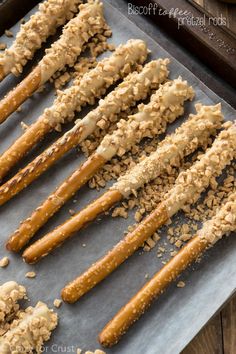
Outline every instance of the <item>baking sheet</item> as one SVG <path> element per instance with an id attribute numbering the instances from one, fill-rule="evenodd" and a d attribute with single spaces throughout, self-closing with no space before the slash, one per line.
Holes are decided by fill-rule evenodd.
<path id="1" fill-rule="evenodd" d="M 15 280 L 27 287 L 32 306 L 39 300 L 45 301 L 52 308 L 54 299 L 60 297 L 60 291 L 67 282 L 77 276 L 119 241 L 127 227 L 134 222 L 131 214 L 128 220 L 106 216 L 91 224 L 35 266 L 24 264 L 20 256 L 9 254 L 3 246 L 8 237 L 17 227 L 20 221 L 26 217 L 66 177 L 84 160 L 82 154 L 78 154 L 73 150 L 30 186 L 0 209 L 1 240 L 0 257 L 8 255 L 11 262 L 7 269 L 0 269 L 1 283 L 10 280 Z M 155 354 L 172 354 L 179 353 L 230 296 L 235 291 L 236 277 L 236 238 L 232 235 L 220 242 L 204 256 L 200 264 L 195 265 L 180 277 L 186 282 L 185 288 L 176 288 L 175 283 L 153 305 L 150 309 L 132 328 L 116 347 L 105 351 L 109 353 L 130 354 L 136 353 Z M 44 352 L 51 353 L 61 352 L 76 353 L 76 347 L 92 350 L 100 347 L 96 338 L 99 332 L 112 317 L 146 281 L 145 274 L 152 275 L 162 267 L 161 260 L 156 257 L 157 247 L 147 253 L 138 252 L 109 277 L 74 305 L 63 304 L 58 310 L 60 322 L 51 339 L 46 345 Z M 173 131 L 190 112 L 194 112 L 194 105 L 198 100 L 207 105 L 221 101 L 226 119 L 235 119 L 235 111 L 218 97 L 150 38 L 113 7 L 104 2 L 106 18 L 113 31 L 111 42 L 116 44 L 123 43 L 130 38 L 140 38 L 145 40 L 152 51 L 150 58 L 171 57 L 171 79 L 181 75 L 194 87 L 196 94 L 194 102 L 187 104 L 185 116 L 168 128 L 168 132 Z M 21 134 L 20 122 L 31 123 L 39 116 L 43 109 L 51 104 L 54 98 L 53 91 L 48 88 L 43 94 L 36 94 L 24 104 L 20 113 L 14 113 L 0 128 L 1 152 L 5 150 L 15 138 Z M 84 186 L 74 199 L 78 202 L 69 201 L 38 233 L 34 240 L 51 230 L 69 217 L 69 209 L 79 210 L 103 192 L 99 193 Z M 23 161 L 22 166 L 56 138 L 57 134 L 52 134 Z M 19 79 L 9 77 L 0 86 L 1 98 Z M 31 270 L 35 271 L 38 276 L 34 279 L 25 279 L 25 273 Z M 163 228 L 163 236 L 159 246 L 165 241 L 166 236 Z M 20 25 L 15 25 L 12 32 L 16 33 Z M 0 40 L 10 43 L 10 39 L 3 37 Z"/>

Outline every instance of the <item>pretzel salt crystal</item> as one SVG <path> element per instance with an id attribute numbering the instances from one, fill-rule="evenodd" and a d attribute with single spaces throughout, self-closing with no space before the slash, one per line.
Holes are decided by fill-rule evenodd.
<path id="1" fill-rule="evenodd" d="M 125 189 L 123 194 L 123 189 L 119 187 L 119 181 L 107 192 L 89 205 L 66 222 L 47 235 L 40 239 L 26 250 L 23 255 L 24 259 L 29 263 L 33 263 L 37 261 L 42 257 L 46 255 L 53 249 L 58 246 L 68 238 L 76 231 L 80 230 L 84 226 L 90 221 L 94 220 L 99 214 L 104 212 L 111 207 L 110 194 L 114 193 L 116 202 L 125 197 L 135 189 L 137 189 L 152 179 L 156 177 L 172 165 L 176 166 L 185 153 L 188 154 L 195 150 L 199 143 L 206 143 L 206 139 L 210 134 L 215 132 L 215 128 L 218 127 L 222 116 L 221 116 L 219 108 L 212 106 L 212 116 L 207 108 L 206 111 L 212 117 L 205 123 L 206 116 L 202 115 L 201 124 L 193 124 L 197 115 L 194 116 L 180 128 L 171 137 L 164 140 L 160 148 L 156 152 L 145 159 L 128 172 L 125 176 L 120 178 L 121 181 L 123 177 L 127 183 L 135 181 L 135 185 L 134 189 Z M 201 116 L 204 111 L 204 106 L 201 110 Z M 206 137 L 204 142 L 202 136 Z M 199 140 L 195 138 L 197 134 Z M 205 130 L 208 125 L 209 129 Z"/>
<path id="2" fill-rule="evenodd" d="M 63 290 L 63 299 L 69 302 L 73 302 L 89 290 L 113 271 L 142 245 L 144 241 L 154 233 L 158 227 L 162 225 L 172 216 L 187 203 L 193 203 L 198 199 L 201 192 L 209 185 L 211 178 L 220 174 L 225 166 L 232 160 L 235 155 L 236 149 L 236 126 L 234 125 L 228 129 L 221 132 L 214 142 L 211 148 L 188 170 L 179 175 L 174 186 L 166 196 L 161 204 L 148 216 L 141 222 L 135 230 L 127 235 L 105 256 L 80 277 L 75 280 Z"/>
<path id="3" fill-rule="evenodd" d="M 9 330 L 0 338 L 0 350 L 1 354 L 22 353 L 34 353 L 32 352 L 41 353 L 42 351 L 42 346 L 44 342 L 49 340 L 52 332 L 57 325 L 58 320 L 56 314 L 51 310 L 47 306 L 47 305 L 39 301 L 35 307 L 29 307 L 24 311 L 20 312 L 19 319 L 13 321 L 11 325 Z"/>
<path id="4" fill-rule="evenodd" d="M 116 116 L 121 110 L 125 110 L 139 100 L 146 98 L 151 89 L 156 88 L 165 80 L 168 74 L 167 65 L 168 59 L 164 60 L 160 59 L 147 64 L 140 73 L 134 72 L 127 76 L 123 82 L 103 100 L 100 100 L 99 106 L 94 110 L 89 113 L 82 120 L 78 120 L 76 125 L 30 163 L 2 186 L 0 189 L 0 196 L 2 191 L 2 198 L 0 197 L 0 205 L 4 203 L 29 185 L 32 181 L 36 179 L 69 150 L 76 146 L 95 130 L 97 122 L 101 119 L 111 119 L 112 116 Z"/>
<path id="5" fill-rule="evenodd" d="M 0 286 L 0 327 L 3 322 L 7 321 L 8 317 L 17 312 L 19 308 L 18 301 L 22 299 L 26 296 L 26 289 L 22 286 L 13 281 L 9 281 Z"/>
<path id="6" fill-rule="evenodd" d="M 105 327 L 99 335 L 99 340 L 102 345 L 107 346 L 111 346 L 117 343 L 121 337 L 129 328 L 139 318 L 158 296 L 160 296 L 170 283 L 176 279 L 181 273 L 185 269 L 203 253 L 208 247 L 213 245 L 225 235 L 236 230 L 236 192 L 233 192 L 229 197 L 226 203 L 220 208 L 212 219 L 204 223 L 202 229 L 198 231 L 197 235 L 190 240 L 168 263 L 145 284 L 142 288 L 114 317 Z"/>
<path id="7" fill-rule="evenodd" d="M 63 25 L 66 21 L 71 19 L 78 10 L 78 5 L 82 2 L 79 0 L 46 0 L 39 5 L 39 9 L 34 13 L 26 23 L 21 25 L 20 29 L 16 36 L 15 40 L 10 48 L 6 49 L 0 56 L 0 81 L 11 72 L 15 75 L 19 75 L 22 71 L 28 60 L 32 59 L 35 51 L 41 47 L 42 43 L 46 41 L 47 37 L 54 34 L 57 27 Z"/>
<path id="8" fill-rule="evenodd" d="M 88 3 L 80 5 L 80 10 L 79 14 L 68 22 L 64 28 L 61 36 L 58 41 L 54 42 L 50 48 L 46 50 L 46 54 L 31 73 L 14 89 L 0 102 L 0 123 L 4 122 L 10 114 L 16 110 L 31 94 L 47 81 L 57 70 L 62 70 L 65 65 L 72 66 L 81 52 L 83 44 L 87 42 L 89 38 L 100 32 L 105 25 L 105 21 L 103 15 L 103 7 L 99 0 L 90 0 Z"/>
<path id="9" fill-rule="evenodd" d="M 79 81 L 75 80 L 74 84 L 64 91 L 59 93 L 53 104 L 50 108 L 45 109 L 43 114 L 39 117 L 37 121 L 28 128 L 23 135 L 16 140 L 9 149 L 4 152 L 0 157 L 0 179 L 2 179 L 11 168 L 41 139 L 50 131 L 54 129 L 58 130 L 62 124 L 74 119 L 75 112 L 81 110 L 81 108 L 87 104 L 94 104 L 96 98 L 100 97 L 106 93 L 106 89 L 136 68 L 138 64 L 142 64 L 147 59 L 147 47 L 144 41 L 132 39 L 125 44 L 119 46 L 111 56 L 100 61 L 95 68 L 86 73 Z"/>
<path id="10" fill-rule="evenodd" d="M 150 103 L 146 105 L 140 105 L 138 113 L 130 117 L 127 122 L 123 120 L 119 125 L 119 129 L 112 135 L 108 135 L 109 139 L 105 141 L 105 144 L 101 143 L 100 148 L 97 149 L 97 153 L 94 154 L 61 185 L 46 201 L 39 209 L 35 211 L 31 217 L 22 223 L 20 227 L 12 237 L 7 245 L 8 249 L 19 250 L 19 247 L 26 243 L 43 224 L 84 184 L 88 181 L 101 166 L 117 152 L 119 152 L 119 148 L 129 149 L 133 143 L 140 141 L 144 136 L 150 136 L 152 130 L 153 135 L 164 131 L 168 122 L 172 121 L 183 112 L 183 105 L 185 100 L 193 98 L 193 90 L 188 86 L 186 81 L 182 81 L 180 78 L 172 82 L 164 84 L 152 97 Z M 129 128 L 127 128 L 127 133 L 119 134 L 122 130 L 121 127 L 130 125 L 133 130 L 133 136 Z M 170 99 L 165 101 L 166 97 L 171 97 L 172 103 L 175 102 L 170 111 Z M 60 203 L 55 204 L 54 201 L 58 196 L 60 192 Z M 12 189 L 8 186 L 7 193 Z M 63 197 L 62 190 L 66 191 Z M 167 73 L 165 68 L 165 76 Z M 135 122 L 135 126 L 131 123 Z M 110 140 L 110 144 L 106 143 Z M 87 170 L 87 175 L 84 174 Z"/>

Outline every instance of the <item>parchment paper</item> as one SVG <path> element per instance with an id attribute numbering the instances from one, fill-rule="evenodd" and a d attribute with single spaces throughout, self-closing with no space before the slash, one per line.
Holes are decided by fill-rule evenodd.
<path id="1" fill-rule="evenodd" d="M 9 254 L 5 249 L 4 244 L 8 237 L 42 200 L 80 164 L 84 157 L 73 150 L 30 186 L 0 209 L 1 238 L 0 257 L 9 256 L 11 262 L 7 269 L 0 270 L 1 283 L 10 280 L 15 280 L 27 287 L 29 296 L 33 305 L 39 300 L 45 301 L 49 306 L 53 306 L 53 300 L 60 297 L 60 291 L 67 282 L 77 276 L 119 241 L 127 227 L 134 222 L 131 214 L 127 220 L 106 216 L 93 223 L 35 266 L 30 266 L 23 263 L 20 255 Z M 232 294 L 236 284 L 236 238 L 232 235 L 220 242 L 203 257 L 202 261 L 184 273 L 180 278 L 186 282 L 185 288 L 178 289 L 174 283 L 151 308 L 132 328 L 117 346 L 106 351 L 107 353 L 132 354 L 172 354 L 179 353 Z M 76 347 L 93 350 L 100 347 L 96 338 L 100 331 L 111 318 L 140 288 L 146 281 L 145 274 L 153 275 L 163 265 L 156 255 L 157 247 L 152 252 L 142 253 L 138 252 L 109 277 L 74 305 L 63 304 L 58 311 L 60 318 L 60 324 L 45 347 L 44 353 L 76 353 Z M 0 151 L 3 152 L 21 133 L 20 121 L 30 124 L 42 113 L 43 109 L 51 104 L 54 98 L 53 90 L 49 88 L 42 94 L 36 94 L 24 104 L 20 113 L 14 113 L 0 128 Z M 131 38 L 140 38 L 145 40 L 152 51 L 150 58 L 167 57 L 171 56 L 166 52 L 154 41 L 130 22 L 117 10 L 105 2 L 105 16 L 113 31 L 111 42 L 117 44 L 122 43 Z M 182 122 L 190 112 L 194 112 L 194 104 L 198 101 L 207 104 L 222 102 L 223 110 L 226 119 L 235 119 L 235 111 L 212 92 L 191 73 L 172 57 L 171 59 L 171 79 L 181 75 L 197 90 L 194 102 L 187 104 L 185 116 L 169 128 L 169 132 Z M 77 202 L 70 201 L 38 233 L 34 240 L 43 235 L 69 217 L 69 209 L 79 210 L 103 191 L 99 193 L 84 186 L 75 198 Z M 29 154 L 18 168 L 23 166 L 57 137 L 56 133 L 50 136 Z M 0 86 L 1 97 L 21 79 L 9 77 Z M 34 279 L 25 279 L 25 273 L 33 269 L 38 276 Z M 3 36 L 0 40 L 10 43 L 12 39 Z M 159 246 L 165 241 L 166 236 L 163 228 L 163 236 Z M 12 28 L 15 34 L 19 28 L 19 24 Z M 31 64 L 26 68 L 25 72 L 30 69 Z M 43 50 L 36 57 L 42 56 Z M 85 109 L 80 116 L 85 115 Z"/>

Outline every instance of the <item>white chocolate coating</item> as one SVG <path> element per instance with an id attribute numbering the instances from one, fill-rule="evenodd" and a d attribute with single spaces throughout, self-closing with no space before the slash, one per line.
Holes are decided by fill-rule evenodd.
<path id="1" fill-rule="evenodd" d="M 39 63 L 41 71 L 41 84 L 43 84 L 57 71 L 62 69 L 66 65 L 73 66 L 77 58 L 80 54 L 83 46 L 89 39 L 104 28 L 105 22 L 103 15 L 103 4 L 98 0 L 89 0 L 88 3 L 79 6 L 80 11 L 78 15 L 67 23 L 63 29 L 62 34 L 58 40 L 52 44 L 50 48 L 45 50 L 45 55 Z"/>
<path id="2" fill-rule="evenodd" d="M 158 177 L 162 172 L 167 170 L 171 166 L 179 166 L 181 160 L 184 156 L 188 155 L 194 151 L 200 146 L 205 145 L 210 135 L 215 133 L 215 130 L 220 127 L 222 118 L 219 105 L 213 106 L 204 106 L 197 104 L 196 106 L 197 114 L 191 114 L 188 120 L 184 123 L 172 134 L 167 136 L 158 146 L 156 151 L 135 166 L 123 176 L 121 176 L 111 189 L 119 190 L 121 194 L 125 197 L 145 184 Z"/>
<path id="3" fill-rule="evenodd" d="M 222 206 L 220 208 L 212 219 L 209 220 L 204 223 L 202 228 L 198 232 L 198 236 L 205 240 L 213 245 L 225 235 L 231 232 L 236 231 L 236 191 L 234 191 L 229 197 L 226 203 Z"/>
<path id="4" fill-rule="evenodd" d="M 97 108 L 87 114 L 82 120 L 77 120 L 75 127 L 71 130 L 76 130 L 80 127 L 82 132 L 81 141 L 85 139 L 90 134 L 95 130 L 97 122 L 102 119 L 106 120 L 117 115 L 122 111 L 124 111 L 133 105 L 138 101 L 146 98 L 151 89 L 157 88 L 161 82 L 162 82 L 167 78 L 168 74 L 167 64 L 170 63 L 168 59 L 161 59 L 148 62 L 140 72 L 134 72 L 130 74 L 111 92 L 103 99 L 100 100 Z"/>
<path id="5" fill-rule="evenodd" d="M 57 315 L 51 310 L 47 307 L 47 305 L 39 301 L 35 308 L 29 307 L 24 311 L 19 314 L 19 319 L 13 321 L 10 328 L 0 339 L 0 350 L 1 354 L 8 354 L 31 353 L 35 352 L 37 353 L 41 353 L 41 347 L 45 341 L 49 340 L 52 331 L 57 325 Z"/>
<path id="6" fill-rule="evenodd" d="M 22 299 L 26 296 L 26 289 L 22 286 L 13 281 L 9 281 L 0 286 L 0 324 L 6 320 L 8 316 L 13 314 L 17 312 L 19 308 L 19 306 L 17 302 Z"/>
<path id="7" fill-rule="evenodd" d="M 128 120 L 121 119 L 117 124 L 117 129 L 111 134 L 105 136 L 96 152 L 107 160 L 111 159 L 115 154 L 122 155 L 136 143 L 140 142 L 144 137 L 153 137 L 158 134 L 162 133 L 166 130 L 167 124 L 173 122 L 178 116 L 182 115 L 184 110 L 183 105 L 186 100 L 193 98 L 194 94 L 192 87 L 188 86 L 187 82 L 182 80 L 181 77 L 172 81 L 170 81 L 162 85 L 156 93 L 152 95 L 150 101 L 147 105 L 141 104 L 138 107 L 138 113 L 130 116 Z"/>
<path id="8" fill-rule="evenodd" d="M 22 24 L 20 30 L 17 35 L 15 40 L 9 49 L 6 49 L 0 56 L 0 66 L 2 64 L 5 75 L 11 72 L 16 75 L 18 75 L 22 72 L 23 68 L 27 61 L 33 58 L 35 51 L 41 47 L 42 43 L 46 41 L 47 37 L 55 33 L 57 27 L 63 25 L 66 21 L 71 19 L 78 10 L 78 5 L 82 2 L 79 0 L 48 0 L 41 3 L 37 12 L 31 16 L 29 20 L 24 24 Z"/>
<path id="9" fill-rule="evenodd" d="M 228 129 L 224 129 L 217 137 L 210 148 L 201 156 L 199 160 L 195 163 L 186 171 L 180 173 L 173 188 L 168 192 L 165 198 L 165 204 L 170 217 L 187 204 L 193 204 L 198 200 L 200 195 L 209 185 L 212 178 L 220 175 L 222 171 L 231 161 L 236 155 L 236 125 L 234 122 Z"/>
<path id="10" fill-rule="evenodd" d="M 102 96 L 106 91 L 107 88 L 113 84 L 119 79 L 125 76 L 133 70 L 138 64 L 142 64 L 147 57 L 148 52 L 147 47 L 144 41 L 131 39 L 125 44 L 119 46 L 111 56 L 100 61 L 95 68 L 86 73 L 79 81 L 75 81 L 74 85 L 63 91 L 59 92 L 57 97 L 51 107 L 46 109 L 40 119 L 46 120 L 52 127 L 59 130 L 62 123 L 73 120 L 76 111 L 80 111 L 82 106 L 95 103 L 95 98 Z"/>

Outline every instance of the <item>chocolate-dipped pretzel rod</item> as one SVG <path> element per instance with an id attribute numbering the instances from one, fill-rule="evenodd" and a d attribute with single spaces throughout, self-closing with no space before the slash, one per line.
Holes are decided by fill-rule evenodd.
<path id="1" fill-rule="evenodd" d="M 11 238 L 7 245 L 8 249 L 18 251 L 51 216 L 84 184 L 89 180 L 100 167 L 120 150 L 125 151 L 138 141 L 145 136 L 150 136 L 152 128 L 153 135 L 164 131 L 168 122 L 172 121 L 179 115 L 183 113 L 183 105 L 185 100 L 193 98 L 193 90 L 188 86 L 186 81 L 182 81 L 180 78 L 171 82 L 165 84 L 152 96 L 149 104 L 145 105 L 140 105 L 138 113 L 129 117 L 128 121 L 124 120 L 120 121 L 118 130 L 105 138 L 95 153 L 79 168 L 67 179 L 63 183 L 26 221 L 22 223 L 20 227 Z M 55 203 L 55 200 L 60 201 Z M 115 203 L 116 199 L 112 202 Z M 127 132 L 125 129 L 127 126 Z"/>
<path id="2" fill-rule="evenodd" d="M 22 299 L 26 296 L 26 289 L 22 286 L 13 281 L 9 281 L 0 286 L 0 327 L 2 327 L 2 323 L 8 321 L 8 318 L 15 314 L 19 309 L 19 306 L 18 301 Z"/>
<path id="3" fill-rule="evenodd" d="M 236 191 L 229 196 L 228 200 L 218 211 L 212 219 L 204 223 L 202 228 L 193 239 L 192 239 L 157 273 L 145 284 L 142 288 L 114 317 L 103 329 L 99 336 L 100 343 L 105 346 L 111 346 L 117 343 L 129 328 L 146 310 L 158 296 L 160 296 L 170 283 L 176 279 L 181 273 L 185 269 L 201 255 L 208 247 L 213 245 L 225 235 L 236 230 Z"/>
<path id="4" fill-rule="evenodd" d="M 32 352 L 41 353 L 42 351 L 42 345 L 50 339 L 51 333 L 56 327 L 58 322 L 57 315 L 51 310 L 47 306 L 47 305 L 39 301 L 35 307 L 29 307 L 24 311 L 19 314 L 19 319 L 13 321 L 11 325 L 9 330 L 0 338 L 0 350 L 1 354 L 22 353 L 34 353 Z"/>
<path id="5" fill-rule="evenodd" d="M 83 46 L 89 39 L 97 33 L 101 32 L 105 25 L 105 21 L 103 15 L 103 10 L 102 3 L 97 0 L 89 0 L 88 3 L 80 5 L 80 10 L 79 14 L 68 22 L 64 28 L 61 36 L 58 41 L 54 42 L 50 48 L 46 50 L 46 54 L 38 64 L 28 76 L 0 102 L 0 123 L 6 120 L 9 115 L 13 112 L 36 90 L 47 81 L 57 70 L 62 70 L 65 65 L 73 66 L 77 58 L 80 54 Z"/>
<path id="6" fill-rule="evenodd" d="M 79 0 L 46 0 L 39 5 L 38 11 L 35 12 L 26 23 L 21 25 L 20 29 L 16 36 L 16 38 L 12 45 L 2 53 L 0 55 L 0 81 L 11 72 L 15 75 L 19 75 L 28 61 L 33 58 L 34 54 L 46 40 L 49 36 L 54 34 L 57 27 L 64 25 L 66 21 L 71 19 L 78 10 L 78 5 L 82 2 Z"/>
<path id="7" fill-rule="evenodd" d="M 0 187 L 0 205 L 4 203 L 25 188 L 34 180 L 37 178 L 68 151 L 77 145 L 96 129 L 96 123 L 101 119 L 106 120 L 117 117 L 118 118 L 117 114 L 135 104 L 138 100 L 145 99 L 152 88 L 156 88 L 167 78 L 168 72 L 167 67 L 168 59 L 164 60 L 160 59 L 147 64 L 140 73 L 134 72 L 127 76 L 125 80 L 113 91 L 104 99 L 100 101 L 99 106 L 82 119 L 78 121 L 76 125 L 31 162 L 26 167 L 21 170 L 12 178 Z M 94 158 L 92 162 L 94 166 Z"/>
<path id="8" fill-rule="evenodd" d="M 131 39 L 125 44 L 119 46 L 111 56 L 100 61 L 95 68 L 86 73 L 80 80 L 76 80 L 72 86 L 65 90 L 59 93 L 52 106 L 44 110 L 43 114 L 39 117 L 37 121 L 28 128 L 23 135 L 18 138 L 0 157 L 0 180 L 32 147 L 50 131 L 60 129 L 61 124 L 65 123 L 74 119 L 76 111 L 80 111 L 82 107 L 88 104 L 95 104 L 95 99 L 105 94 L 106 89 L 136 68 L 138 64 L 142 64 L 146 59 L 148 50 L 144 41 Z"/>
<path id="9" fill-rule="evenodd" d="M 167 193 L 163 200 L 152 213 L 145 218 L 132 232 L 127 234 L 113 249 L 79 277 L 67 285 L 62 292 L 62 296 L 65 301 L 71 302 L 75 302 L 84 294 L 106 277 L 137 250 L 149 237 L 173 215 L 187 204 L 196 202 L 199 197 L 201 192 L 208 186 L 212 178 L 219 175 L 227 164 L 234 158 L 236 151 L 236 127 L 235 125 L 221 132 L 214 142 L 212 146 L 190 169 L 185 172 L 180 173 L 173 188 Z M 124 194 L 124 188 L 122 188 Z"/>
<path id="10" fill-rule="evenodd" d="M 206 144 L 206 141 L 210 134 L 215 134 L 215 129 L 219 126 L 222 117 L 218 106 L 206 107 L 198 106 L 199 112 L 195 115 L 191 115 L 190 119 L 177 130 L 176 133 L 169 136 L 162 142 L 155 152 L 134 167 L 123 176 L 104 194 L 99 198 L 93 202 L 80 212 L 60 226 L 39 240 L 26 250 L 23 255 L 26 262 L 32 263 L 37 261 L 42 257 L 46 255 L 53 249 L 61 244 L 75 232 L 79 230 L 89 222 L 95 219 L 98 215 L 107 210 L 118 201 L 144 185 L 159 175 L 171 166 L 178 166 L 181 158 L 195 150 L 200 144 Z M 31 225 L 29 219 L 26 224 Z"/>

